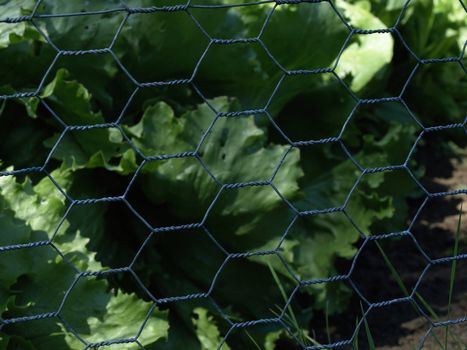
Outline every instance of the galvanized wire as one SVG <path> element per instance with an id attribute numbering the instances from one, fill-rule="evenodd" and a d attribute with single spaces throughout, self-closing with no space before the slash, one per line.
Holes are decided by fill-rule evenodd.
<path id="1" fill-rule="evenodd" d="M 393 27 L 369 30 L 353 28 L 330 0 L 271 0 L 230 4 L 211 4 L 199 5 L 190 3 L 168 6 L 137 8 L 124 5 L 110 9 L 71 13 L 38 13 L 39 0 L 30 15 L 11 18 L 0 18 L 0 23 L 15 24 L 23 22 L 31 23 L 57 53 L 35 91 L 21 91 L 11 94 L 0 95 L 0 101 L 30 97 L 38 98 L 41 104 L 53 115 L 62 128 L 61 134 L 46 160 L 39 166 L 0 171 L 0 176 L 16 176 L 34 174 L 42 174 L 50 179 L 67 200 L 70 205 L 61 221 L 63 222 L 72 207 L 107 202 L 123 202 L 150 229 L 151 233 L 135 254 L 135 258 L 128 266 L 101 271 L 80 271 L 70 263 L 76 274 L 58 309 L 52 312 L 11 319 L 0 319 L 0 326 L 22 323 L 48 318 L 58 318 L 76 338 L 82 341 L 84 349 L 92 349 L 120 344 L 133 343 L 144 349 L 138 338 L 146 323 L 132 339 L 110 339 L 95 343 L 90 343 L 81 338 L 61 313 L 68 296 L 80 279 L 90 276 L 103 276 L 120 273 L 129 273 L 153 300 L 153 309 L 161 305 L 197 299 L 208 299 L 216 306 L 211 294 L 221 271 L 230 260 L 248 257 L 271 255 L 277 256 L 287 266 L 280 253 L 280 245 L 273 250 L 239 253 L 227 252 L 222 246 L 218 245 L 226 259 L 212 280 L 210 289 L 204 293 L 189 294 L 175 297 L 158 298 L 153 295 L 133 270 L 134 262 L 154 235 L 163 232 L 184 230 L 197 228 L 203 230 L 214 240 L 205 223 L 209 213 L 223 192 L 229 189 L 258 186 L 272 188 L 294 214 L 293 222 L 282 235 L 281 242 L 286 238 L 293 223 L 299 218 L 334 213 L 342 213 L 358 228 L 347 209 L 350 198 L 365 175 L 384 172 L 401 171 L 406 172 L 423 192 L 425 199 L 415 214 L 416 218 L 430 199 L 462 194 L 467 196 L 467 189 L 431 193 L 419 180 L 409 165 L 418 146 L 426 135 L 450 129 L 457 129 L 467 133 L 466 122 L 445 125 L 427 126 L 417 118 L 405 101 L 404 94 L 415 73 L 424 66 L 456 62 L 466 72 L 462 59 L 464 52 L 458 57 L 434 58 L 421 58 L 409 47 L 399 29 L 402 16 L 412 2 L 407 0 Z M 199 31 L 208 39 L 209 44 L 199 59 L 191 76 L 184 79 L 142 82 L 137 80 L 119 59 L 114 51 L 114 46 L 128 19 L 135 14 L 149 15 L 158 12 L 184 12 L 193 20 Z M 66 125 L 40 94 L 58 59 L 64 56 L 110 54 L 135 88 L 116 121 L 94 125 Z M 81 199 L 74 198 L 60 187 L 47 168 L 53 153 L 65 136 L 72 131 L 82 131 L 102 128 L 113 128 L 118 130 L 126 141 L 143 160 L 122 195 Z M 205 130 L 195 150 L 154 156 L 144 154 L 126 134 L 122 127 L 122 121 L 133 98 L 141 90 L 152 87 L 188 85 L 202 97 L 216 115 L 209 128 Z M 206 172 L 219 186 L 219 190 L 201 221 L 168 227 L 153 227 L 128 200 L 128 194 L 144 166 L 152 162 L 177 158 L 191 158 L 199 162 Z M 200 155 L 200 148 L 219 118 L 239 118 L 257 114 L 266 115 L 270 123 L 288 141 L 289 149 L 278 163 L 271 177 L 262 181 L 224 183 L 212 173 Z M 282 73 L 282 77 L 265 105 L 260 108 L 229 112 L 218 112 L 203 95 L 195 80 L 200 64 L 213 45 L 233 45 L 258 43 Z M 262 39 L 263 34 L 273 13 L 281 6 L 293 6 L 303 3 L 329 3 L 349 32 L 333 66 L 304 70 L 289 70 L 279 63 Z M 287 76 L 296 75 L 314 75 L 331 74 L 342 84 L 355 102 L 355 107 L 347 117 L 339 134 L 333 137 L 292 141 L 270 115 L 269 108 L 277 91 Z M 359 170 L 360 175 L 341 206 L 310 210 L 298 210 L 280 191 L 273 181 L 291 150 L 314 144 L 337 144 Z M 335 71 L 346 46 L 355 35 L 373 35 L 389 33 L 399 40 L 416 63 L 398 96 L 362 99 L 354 93 Z M 383 103 L 396 101 L 404 107 L 421 130 L 405 160 L 400 164 L 369 168 L 362 167 L 343 142 L 343 134 L 358 108 L 363 105 Z M 237 323 L 230 320 L 220 307 L 219 312 L 231 326 L 218 346 L 219 350 L 235 330 L 265 324 L 277 324 L 286 329 L 290 328 L 284 321 L 285 311 L 300 287 L 347 280 L 367 307 L 366 314 L 373 310 L 394 304 L 409 302 L 417 306 L 416 287 L 408 296 L 374 303 L 361 294 L 352 279 L 356 261 L 368 243 L 396 237 L 408 237 L 413 241 L 427 262 L 426 267 L 418 279 L 417 286 L 429 269 L 433 266 L 459 260 L 467 259 L 467 254 L 435 259 L 427 255 L 411 231 L 412 226 L 402 231 L 369 236 L 360 231 L 363 242 L 358 250 L 348 273 L 322 279 L 302 280 L 288 269 L 297 284 L 281 314 L 273 318 L 252 320 Z M 53 43 L 36 22 L 41 19 L 96 15 L 121 12 L 125 16 L 108 47 L 83 50 L 62 50 Z M 212 37 L 190 12 L 194 9 L 219 8 L 230 8 L 260 4 L 274 4 L 257 36 L 249 38 L 227 39 Z M 54 234 L 49 240 L 0 247 L 0 253 L 10 251 L 50 245 L 66 261 L 66 256 L 54 245 Z M 306 345 L 295 339 L 302 349 L 330 349 L 351 347 L 359 329 L 358 325 L 351 338 L 328 344 Z M 466 322 L 467 318 L 463 317 L 435 323 L 425 314 L 431 326 L 419 344 L 421 349 L 426 338 L 434 328 Z"/>

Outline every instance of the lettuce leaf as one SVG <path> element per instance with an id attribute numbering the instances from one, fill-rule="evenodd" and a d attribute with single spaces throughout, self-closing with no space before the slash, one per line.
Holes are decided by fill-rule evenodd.
<path id="1" fill-rule="evenodd" d="M 60 229 L 54 239 L 54 245 L 63 255 L 62 259 L 50 245 L 0 252 L 0 266 L 2 270 L 0 299 L 1 317 L 6 320 L 57 311 L 61 302 L 76 276 L 76 272 L 67 263 L 82 271 L 98 271 L 103 269 L 102 265 L 95 260 L 95 253 L 86 249 L 89 239 L 82 237 L 80 232 L 71 232 L 65 229 L 70 225 L 66 221 L 61 224 Z M 109 290 L 109 283 L 104 279 L 89 279 L 84 284 L 79 282 L 71 290 L 60 313 L 77 334 L 88 341 L 100 341 L 135 337 L 151 307 L 151 303 L 145 302 L 133 295 L 119 291 L 114 293 Z M 20 184 L 10 177 L 0 177 L 0 202 L 1 206 L 0 225 L 4 233 L 0 237 L 0 246 L 23 244 L 51 239 L 60 222 L 66 208 L 64 197 L 55 188 L 47 177 L 35 185 L 28 180 Z M 34 321 L 34 327 L 29 327 L 27 323 L 14 323 L 3 327 L 1 331 L 2 336 L 14 343 L 20 338 L 30 345 L 32 349 L 47 349 L 51 347 L 65 349 L 82 349 L 83 343 L 70 333 L 70 329 L 56 318 L 47 318 L 40 321 Z M 167 335 L 167 313 L 155 309 L 149 317 L 145 326 L 148 331 L 142 334 L 139 339 L 142 344 L 150 344 Z M 57 171 L 52 174 L 65 189 L 69 180 L 70 172 Z M 126 349 L 138 349 L 136 344 L 122 346 Z M 72 298 L 77 293 L 79 300 Z"/>
<path id="2" fill-rule="evenodd" d="M 287 150 L 289 146 L 270 144 L 266 144 L 266 132 L 257 126 L 252 118 L 244 117 L 231 122 L 226 118 L 217 119 L 200 150 L 202 160 L 213 175 L 222 183 L 227 183 L 258 181 L 266 181 L 271 178 L 275 169 Z M 153 154 L 158 151 L 167 154 L 175 154 L 179 152 L 194 150 L 201 139 L 203 131 L 207 131 L 213 121 L 213 113 L 207 104 L 200 105 L 197 110 L 185 114 L 177 118 L 169 106 L 164 103 L 160 103 L 147 109 L 140 123 L 132 127 L 126 129 L 136 147 L 146 154 Z M 183 159 L 175 166 L 166 162 L 155 162 L 142 171 L 148 174 L 144 187 L 148 190 L 149 198 L 166 198 L 169 202 L 180 205 L 180 196 L 185 195 L 178 191 L 169 195 L 165 192 L 175 187 L 170 182 L 187 183 L 194 187 L 195 198 L 209 197 L 206 193 L 217 193 L 218 187 L 209 188 L 207 184 L 201 180 L 205 175 L 205 171 L 200 167 L 188 168 Z M 279 190 L 286 195 L 292 194 L 298 189 L 296 181 L 302 175 L 298 166 L 299 156 L 297 150 L 293 150 L 283 166 L 289 171 L 280 175 L 283 176 Z M 208 102 L 216 109 L 223 112 L 229 112 L 233 103 L 227 97 L 220 97 Z M 268 207 L 271 203 L 262 201 L 262 206 Z M 240 206 L 247 203 L 239 203 L 235 206 Z M 152 185 L 159 184 L 157 189 Z M 160 186 L 166 182 L 168 186 Z M 187 163 L 192 160 L 187 158 Z"/>

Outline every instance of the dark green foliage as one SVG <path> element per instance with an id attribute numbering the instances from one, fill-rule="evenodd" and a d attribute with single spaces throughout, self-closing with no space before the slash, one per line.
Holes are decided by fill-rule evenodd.
<path id="1" fill-rule="evenodd" d="M 407 107 L 398 102 L 356 106 L 358 101 L 344 87 L 360 98 L 398 96 L 416 61 L 396 37 L 389 35 L 355 35 L 346 42 L 349 32 L 347 25 L 361 29 L 393 27 L 404 1 L 336 1 L 337 7 L 349 24 L 345 25 L 328 2 L 281 6 L 275 10 L 261 38 L 283 69 L 294 70 L 335 67 L 335 74 L 286 76 L 275 91 L 284 74 L 259 43 L 220 45 L 213 43 L 197 67 L 210 41 L 193 22 L 197 21 L 215 38 L 249 38 L 257 36 L 273 5 L 267 4 L 218 10 L 192 9 L 193 18 L 183 11 L 131 15 L 114 44 L 113 52 L 138 83 L 194 78 L 194 85 L 135 89 L 135 85 L 110 54 L 59 57 L 51 67 L 56 51 L 31 23 L 0 24 L 0 95 L 39 90 L 42 103 L 37 97 L 5 100 L 0 104 L 0 170 L 17 170 L 46 163 L 50 175 L 0 176 L 0 246 L 52 240 L 52 245 L 0 252 L 0 320 L 57 311 L 67 290 L 75 283 L 59 313 L 78 335 L 88 342 L 132 338 L 146 322 L 138 341 L 148 349 L 216 350 L 230 326 L 208 299 L 153 305 L 154 299 L 210 292 L 214 276 L 229 254 L 277 249 L 281 256 L 260 256 L 227 261 L 212 291 L 213 299 L 232 322 L 278 316 L 297 283 L 286 267 L 302 280 L 326 278 L 341 273 L 335 262 L 353 259 L 361 236 L 404 230 L 408 216 L 407 198 L 417 196 L 421 191 L 405 171 L 364 174 L 351 197 L 347 197 L 364 168 L 403 164 L 422 127 L 462 122 L 466 112 L 466 74 L 459 63 L 420 66 L 403 95 Z M 399 30 L 419 59 L 458 56 L 466 38 L 467 18 L 458 1 L 414 1 L 401 18 Z M 273 325 L 231 332 L 223 349 L 274 349 L 277 343 L 295 338 L 313 342 L 307 328 L 314 312 L 338 313 L 345 310 L 349 288 L 317 284 L 300 293 L 295 315 L 288 315 L 290 333 Z M 117 12 L 102 15 L 41 18 L 36 25 L 59 50 L 107 48 L 124 16 Z M 83 345 L 57 317 L 0 327 L 0 349 L 83 349 Z M 0 18 L 31 14 L 32 1 L 0 1 Z M 74 199 L 127 195 L 128 204 L 72 205 L 64 194 Z M 83 10 L 73 1 L 42 1 L 38 13 L 63 13 Z M 216 119 L 216 113 L 265 107 L 274 90 L 275 94 L 267 108 L 270 114 Z M 98 271 L 131 265 L 134 272 L 76 279 L 77 271 Z M 341 212 L 296 219 L 296 211 L 311 211 L 344 206 L 357 227 Z M 340 136 L 343 142 L 291 147 L 291 142 Z M 202 222 L 203 228 L 150 234 L 151 229 Z M 276 191 L 270 186 L 221 189 L 224 184 L 272 180 Z M 120 127 L 64 131 L 67 125 L 94 125 L 118 120 Z M 196 151 L 201 156 L 151 160 L 142 164 L 142 158 Z M 94 9 L 116 8 L 120 1 L 104 1 Z M 153 6 L 151 1 L 128 1 L 130 6 Z M 138 349 L 134 343 L 118 345 L 122 349 Z"/>

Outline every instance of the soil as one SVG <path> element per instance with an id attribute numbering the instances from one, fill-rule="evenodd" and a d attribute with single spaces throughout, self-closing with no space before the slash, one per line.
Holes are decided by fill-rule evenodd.
<path id="1" fill-rule="evenodd" d="M 384 248 L 387 256 L 393 264 L 409 293 L 415 288 L 419 296 L 415 296 L 416 304 L 408 302 L 395 304 L 371 310 L 366 317 L 376 349 L 387 350 L 440 349 L 467 350 L 467 263 L 467 259 L 456 262 L 454 284 L 452 291 L 452 302 L 448 303 L 452 268 L 452 262 L 432 265 L 427 269 L 428 263 L 410 237 L 396 239 Z M 461 227 L 458 254 L 467 254 L 467 195 L 462 194 L 438 198 L 427 204 L 420 213 L 411 230 L 420 247 L 432 259 L 452 256 L 461 208 L 463 213 Z M 380 253 L 373 246 L 374 250 L 359 258 L 361 267 L 352 278 L 363 296 L 372 302 L 383 301 L 405 296 L 400 286 L 390 277 L 391 273 Z M 432 159 L 427 164 L 427 176 L 424 180 L 431 191 L 448 191 L 467 187 L 467 155 L 456 159 L 447 160 L 444 164 Z M 362 318 L 362 304 L 356 294 L 345 314 L 329 319 L 332 342 L 349 338 L 356 326 L 356 320 Z M 367 333 L 362 325 L 359 333 L 357 350 L 370 349 Z M 462 319 L 466 322 L 450 325 L 446 332 L 446 327 L 431 328 L 431 322 Z M 414 215 L 420 206 L 421 200 L 415 200 L 409 203 Z M 322 322 L 311 325 L 312 330 L 324 331 Z"/>
<path id="2" fill-rule="evenodd" d="M 462 209 L 462 218 L 459 245 L 459 254 L 467 254 L 467 195 L 456 196 L 444 197 L 432 206 L 427 206 L 427 212 L 422 215 L 419 225 L 415 225 L 413 231 L 414 235 L 427 253 L 434 258 L 452 255 L 460 214 Z M 418 289 L 419 293 L 431 306 L 441 321 L 467 318 L 467 261 L 459 260 L 456 266 L 453 291 L 452 295 L 453 299 L 450 310 L 448 310 L 449 290 L 452 263 L 441 264 L 429 269 Z M 446 333 L 446 327 L 429 329 L 429 323 L 420 316 L 400 323 L 401 333 L 395 342 L 390 341 L 385 345 L 380 347 L 381 350 L 410 349 L 440 349 L 467 350 L 467 322 L 449 326 Z M 464 158 L 464 162 L 457 160 L 450 160 L 452 172 L 443 176 L 434 176 L 430 179 L 431 187 L 439 191 L 447 191 L 467 187 L 467 163 Z"/>

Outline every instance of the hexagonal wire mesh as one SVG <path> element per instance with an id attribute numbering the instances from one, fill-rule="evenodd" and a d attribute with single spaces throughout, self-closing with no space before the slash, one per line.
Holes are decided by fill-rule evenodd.
<path id="1" fill-rule="evenodd" d="M 467 189 L 431 191 L 421 181 L 410 165 L 418 144 L 432 134 L 457 130 L 465 138 L 466 119 L 446 125 L 429 125 L 415 116 L 404 96 L 413 78 L 426 65 L 458 65 L 459 74 L 466 74 L 462 52 L 456 57 L 422 58 L 406 42 L 398 27 L 413 0 L 406 0 L 394 24 L 386 28 L 354 28 L 331 0 L 291 0 L 205 3 L 197 1 L 161 3 L 150 7 L 132 7 L 132 3 L 98 2 L 55 3 L 47 13 L 47 1 L 36 1 L 28 15 L 0 17 L 8 37 L 27 30 L 51 49 L 42 62 L 29 62 L 42 73 L 32 75 L 25 66 L 23 79 L 32 83 L 34 89 L 2 91 L 0 101 L 22 100 L 34 118 L 39 107 L 61 133 L 48 141 L 51 151 L 33 159 L 35 164 L 24 164 L 22 158 L 0 171 L 2 202 L 32 196 L 18 205 L 16 217 L 41 235 L 27 234 L 17 221 L 3 230 L 14 234 L 1 239 L 2 288 L 21 289 L 22 283 L 30 283 L 36 293 L 16 294 L 18 305 L 34 305 L 31 312 L 12 317 L 15 297 L 1 299 L 0 341 L 7 345 L 16 336 L 7 327 L 25 327 L 34 336 L 43 338 L 38 349 L 47 348 L 48 338 L 61 334 L 65 339 L 60 348 L 88 349 L 114 345 L 118 348 L 167 348 L 163 345 L 150 346 L 160 335 L 167 305 L 206 304 L 211 313 L 219 314 L 218 325 L 198 336 L 202 349 L 242 349 L 234 339 L 238 332 L 262 326 L 272 335 L 268 349 L 368 348 L 358 340 L 369 316 L 390 307 L 409 305 L 403 312 L 412 312 L 426 320 L 426 333 L 417 343 L 420 348 L 442 327 L 463 325 L 467 315 L 439 319 L 418 292 L 425 276 L 438 267 L 467 259 L 465 251 L 450 257 L 433 256 L 411 231 L 424 209 L 436 199 L 467 194 Z M 398 41 L 413 62 L 410 75 L 402 77 L 391 96 L 363 98 L 345 78 L 345 62 L 353 57 L 345 51 L 360 36 Z M 343 272 L 324 274 L 298 273 L 290 266 L 284 247 L 287 238 L 300 243 L 300 223 L 323 226 L 322 217 L 331 217 L 337 230 L 355 230 L 357 247 Z M 330 130 L 290 130 L 272 115 L 280 108 L 283 93 L 297 88 L 293 81 L 328 77 L 340 90 L 333 92 L 336 102 L 350 100 L 348 114 L 341 120 L 331 121 Z M 173 88 L 182 99 L 189 90 L 205 111 L 187 118 L 188 126 L 179 134 L 164 130 L 160 137 L 185 139 L 171 148 L 157 139 L 143 140 L 139 128 L 123 125 L 127 114 L 148 90 L 156 95 Z M 363 187 L 371 187 L 377 173 L 387 173 L 397 185 L 403 176 L 422 191 L 424 201 L 413 213 L 414 221 L 398 226 L 381 222 L 378 233 L 370 232 L 354 195 Z M 338 337 L 327 327 L 329 314 L 325 313 L 326 337 L 299 330 L 293 309 L 306 293 L 313 295 L 338 282 L 356 294 L 361 307 L 347 333 Z M 352 169 L 342 168 L 348 184 L 343 181 L 340 199 L 304 201 L 294 199 L 287 177 L 299 150 L 306 161 L 325 153 L 337 160 L 350 160 Z M 405 154 L 388 154 L 387 158 L 375 159 L 365 152 L 366 135 L 353 139 L 344 131 L 357 126 L 369 105 L 382 104 L 398 110 L 398 122 L 417 136 L 415 142 L 407 145 Z M 365 272 L 358 274 L 361 261 L 382 251 L 379 241 L 406 239 L 412 247 L 410 260 L 420 259 L 420 267 L 410 286 L 398 280 L 394 265 L 402 261 L 387 262 L 387 255 L 377 267 L 387 283 L 391 275 L 402 291 L 389 298 L 370 298 L 364 284 Z M 189 169 L 209 188 L 196 208 L 189 207 L 192 194 L 184 184 L 175 186 L 175 192 L 166 192 L 175 210 L 188 212 L 183 221 L 154 219 L 150 203 L 135 204 L 144 194 L 135 190 L 135 182 L 156 167 L 164 170 L 153 180 L 167 187 L 169 177 L 178 177 Z M 100 70 L 121 76 L 121 85 L 112 87 L 114 114 L 82 113 L 80 105 L 67 110 L 67 92 L 74 83 L 56 80 L 75 66 L 87 82 L 99 78 Z M 112 211 L 124 216 L 127 235 L 137 226 L 148 235 L 132 238 L 136 249 L 125 256 L 120 250 L 107 250 L 85 259 L 69 254 L 93 249 L 106 240 L 90 222 L 106 213 L 102 206 L 116 206 Z M 160 66 L 159 58 L 149 62 L 134 55 L 137 43 L 121 35 L 126 30 L 137 35 L 167 36 L 175 31 L 195 33 L 190 41 L 170 42 L 159 39 L 159 54 L 172 45 L 180 46 L 190 74 L 178 76 L 176 57 L 172 66 Z M 87 188 L 90 177 L 85 174 L 76 183 L 86 189 L 81 192 L 70 188 L 61 170 L 55 168 L 54 157 L 80 170 L 81 154 L 66 155 L 74 141 L 80 140 L 82 152 L 95 155 L 86 166 L 127 176 L 107 177 L 115 186 L 104 183 Z M 253 45 L 256 57 L 274 79 L 266 80 L 260 71 L 248 64 L 240 68 L 251 78 L 237 87 L 239 103 L 230 106 L 215 97 L 230 94 L 229 86 L 212 84 L 216 76 L 230 76 L 231 64 L 241 65 Z M 227 236 L 255 221 L 257 202 L 279 203 L 271 215 L 284 219 L 271 225 L 265 219 L 253 245 L 241 236 L 226 249 L 221 231 Z M 233 144 L 262 137 L 254 123 L 266 125 L 288 145 L 255 157 L 247 152 L 240 155 Z M 251 14 L 255 34 L 246 38 L 229 26 L 218 28 L 208 18 L 227 16 L 230 10 L 262 7 L 268 10 Z M 80 17 L 90 21 L 103 21 L 110 30 L 105 36 L 96 31 L 80 35 L 81 41 L 66 41 L 52 29 L 62 21 L 76 31 L 82 30 Z M 289 32 L 287 26 L 276 31 L 283 6 L 292 7 L 291 16 L 317 22 L 302 33 Z M 177 276 L 166 263 L 150 252 L 159 248 L 175 256 L 188 257 Z M 315 57 L 313 63 L 291 61 L 289 42 L 295 40 Z M 328 13 L 334 13 L 334 23 L 344 29 L 321 42 L 319 29 Z M 258 309 L 255 319 L 242 318 L 229 310 L 229 298 L 237 299 L 244 307 Z M 321 54 L 329 39 L 339 42 L 331 67 Z M 205 308 L 195 308 L 192 327 L 202 329 L 198 322 L 213 323 Z M 229 176 L 242 160 L 258 170 L 258 178 L 240 170 Z M 80 316 L 82 304 L 89 297 L 95 310 L 83 321 Z M 23 279 L 31 253 L 38 267 L 35 275 Z M 279 302 L 262 298 L 262 290 L 279 289 Z M 180 280 L 193 274 L 205 282 L 201 287 Z M 59 105 L 47 101 L 55 88 L 63 92 Z M 5 5 L 5 13 L 21 14 L 22 4 Z M 40 176 L 44 178 L 20 184 L 6 179 Z M 316 178 L 327 174 L 327 169 L 303 168 Z M 249 265 L 250 260 L 269 267 L 271 276 Z M 134 286 L 124 293 L 108 291 L 121 283 Z M 144 294 L 144 301 L 133 308 L 124 303 Z M 64 232 L 72 225 L 79 233 L 71 241 Z M 96 144 L 101 134 L 119 145 Z M 52 213 L 47 201 L 61 203 L 63 209 Z M 144 264 L 157 264 L 153 277 L 147 275 Z M 166 120 L 164 127 L 185 128 L 172 120 Z M 184 326 L 181 321 L 170 320 L 170 329 Z M 88 47 L 96 35 L 102 47 Z M 124 329 L 118 329 L 116 318 L 126 319 Z M 114 152 L 123 160 L 116 162 L 106 154 Z M 261 348 L 246 331 L 251 342 L 248 348 Z M 158 186 L 148 189 L 150 195 L 160 195 Z M 183 347 L 183 331 L 174 348 Z M 295 347 L 278 344 L 286 337 Z M 43 136 L 33 130 L 23 138 Z M 98 322 L 109 324 L 107 331 L 97 327 Z M 320 8 L 319 12 L 306 12 L 303 7 Z M 36 214 L 31 208 L 36 205 L 45 207 Z M 234 197 L 239 200 L 238 207 L 229 206 Z M 225 219 L 221 222 L 212 219 L 218 213 Z M 103 309 L 98 306 L 100 297 L 106 299 Z M 149 243 L 160 236 L 160 246 Z M 161 104 L 154 111 L 162 116 Z M 111 307 L 115 312 L 103 317 Z M 41 325 L 33 322 L 54 320 Z M 10 195 L 7 186 L 16 188 Z M 1 216 L 12 215 L 5 209 Z M 218 163 L 219 153 L 225 163 Z M 228 136 L 223 134 L 238 127 Z M 44 333 L 41 326 L 52 330 Z M 138 307 L 139 318 L 133 315 Z"/>

